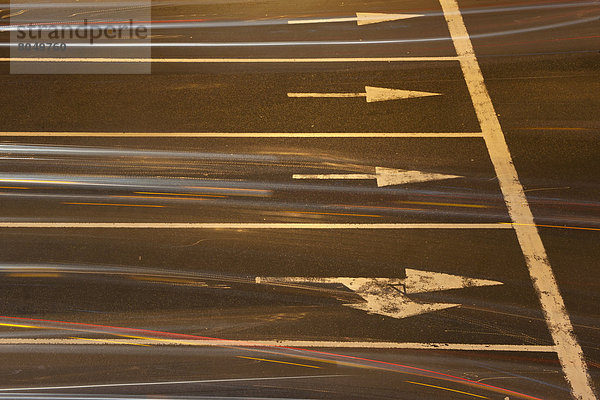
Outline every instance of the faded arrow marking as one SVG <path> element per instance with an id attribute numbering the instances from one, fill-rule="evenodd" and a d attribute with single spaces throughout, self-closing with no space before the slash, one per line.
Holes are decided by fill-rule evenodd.
<path id="1" fill-rule="evenodd" d="M 377 278 L 329 277 L 325 278 L 315 277 L 256 277 L 255 281 L 259 284 L 330 284 L 334 283 L 341 284 L 355 292 L 363 301 L 343 304 L 346 306 L 365 311 L 371 314 L 377 314 L 400 319 L 459 306 L 461 304 L 447 303 L 431 303 L 416 301 L 408 297 L 409 294 L 439 291 L 472 287 L 502 285 L 502 282 L 482 279 L 476 279 L 455 275 L 410 269 L 406 269 L 406 278 Z"/>

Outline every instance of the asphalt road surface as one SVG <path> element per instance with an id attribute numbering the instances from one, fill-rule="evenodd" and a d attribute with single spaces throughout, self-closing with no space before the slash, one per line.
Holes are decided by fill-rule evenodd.
<path id="1" fill-rule="evenodd" d="M 0 399 L 389 399 L 593 399 L 600 384 L 600 94 L 600 2 L 443 0 L 307 2 L 198 1 L 104 2 L 40 4 L 15 1 L 0 7 Z M 33 25 L 80 26 L 85 18 L 90 27 L 127 22 L 149 30 L 144 40 L 108 40 L 101 46 L 63 40 L 66 47 L 17 46 L 16 29 Z"/>

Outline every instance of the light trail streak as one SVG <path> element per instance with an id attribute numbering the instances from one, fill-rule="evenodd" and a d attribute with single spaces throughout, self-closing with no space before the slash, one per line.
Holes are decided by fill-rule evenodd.
<path id="1" fill-rule="evenodd" d="M 151 42 L 129 43 L 67 43 L 67 47 L 84 48 L 218 48 L 241 47 L 253 48 L 260 47 L 290 47 L 313 46 L 337 46 L 399 44 L 431 42 L 452 41 L 451 37 L 432 37 L 428 38 L 365 40 L 278 41 L 258 42 Z M 600 21 L 598 15 L 593 17 L 581 18 L 575 20 L 527 28 L 476 34 L 470 35 L 471 39 L 493 38 L 542 31 L 554 30 L 570 26 Z M 130 58 L 43 58 L 16 58 L 7 57 L 0 58 L 0 62 L 99 62 L 103 63 L 116 62 L 120 63 L 129 62 L 165 62 L 169 59 L 153 58 L 138 59 Z M 193 61 L 189 58 L 187 62 L 245 62 L 251 63 L 266 62 L 302 62 L 302 59 L 272 59 L 246 59 L 205 59 Z M 457 57 L 430 57 L 430 61 L 441 61 L 445 60 L 456 61 Z M 382 58 L 378 61 L 402 61 L 403 57 Z M 18 43 L 0 43 L 0 47 L 18 47 Z M 167 62 L 186 62 L 184 57 L 183 59 L 173 59 Z M 413 57 L 414 60 L 426 61 L 428 57 Z M 326 62 L 325 59 L 315 62 Z M 370 61 L 377 61 L 375 58 Z"/>
<path id="2" fill-rule="evenodd" d="M 182 193 L 172 193 L 152 192 L 134 192 L 137 194 L 148 194 L 152 195 L 179 196 L 201 197 L 211 197 L 222 198 L 227 196 L 221 195 L 204 194 Z M 153 197 L 156 198 L 162 198 L 160 197 Z"/>
<path id="3" fill-rule="evenodd" d="M 283 364 L 286 364 L 295 366 L 299 366 L 318 369 L 322 367 L 303 364 L 302 364 L 287 362 L 276 360 L 265 359 L 259 358 L 250 357 L 242 356 L 235 356 L 238 358 L 268 362 Z"/>
<path id="4" fill-rule="evenodd" d="M 419 385 L 438 389 L 454 392 L 471 396 L 481 398 L 488 399 L 488 397 L 482 396 L 467 392 L 456 390 L 444 387 L 427 384 L 418 382 L 410 381 L 404 381 L 415 385 Z"/>
<path id="5" fill-rule="evenodd" d="M 129 207 L 135 207 L 158 208 L 162 208 L 167 206 L 159 205 L 144 205 L 140 204 L 110 203 L 95 203 L 73 202 L 64 202 L 61 204 L 70 205 L 76 205 L 99 206 L 106 206 Z"/>
<path id="6" fill-rule="evenodd" d="M 501 224 L 519 225 L 534 226 L 538 227 L 553 228 L 565 229 L 582 230 L 596 231 L 600 231 L 600 228 L 579 227 L 569 226 L 546 225 L 542 224 L 526 224 L 518 223 L 520 224 L 514 223 L 504 223 L 504 222 Z"/>
<path id="7" fill-rule="evenodd" d="M 478 208 L 490 208 L 492 207 L 481 205 L 470 204 L 452 203 L 441 203 L 433 202 L 411 201 L 398 201 L 398 203 L 408 204 L 423 205 L 443 206 L 446 207 L 455 207 Z"/>
<path id="8" fill-rule="evenodd" d="M 25 322 L 29 323 L 36 322 L 44 329 L 63 329 L 71 331 L 84 331 L 98 333 L 106 333 L 120 336 L 141 338 L 150 340 L 167 341 L 171 339 L 206 339 L 220 342 L 224 348 L 237 348 L 251 351 L 296 357 L 301 353 L 301 357 L 305 357 L 307 353 L 328 358 L 341 359 L 359 368 L 370 368 L 379 369 L 449 381 L 459 383 L 533 400 L 541 400 L 539 398 L 491 385 L 448 374 L 411 366 L 359 357 L 314 350 L 283 346 L 273 346 L 266 350 L 255 346 L 250 342 L 222 339 L 192 335 L 149 330 L 136 328 L 127 328 L 103 325 L 39 319 L 4 316 L 0 316 L 0 320 L 5 319 L 10 323 Z M 49 388 L 37 388 L 5 388 L 0 391 L 31 390 L 41 390 Z M 59 389 L 80 388 L 83 386 L 66 386 Z M 117 386 L 129 386 L 142 385 L 144 384 L 119 384 Z M 96 387 L 106 387 L 115 386 L 114 384 L 92 386 Z M 137 336 L 136 332 L 145 336 Z M 155 384 L 170 384 L 168 383 L 151 383 Z"/>
<path id="9" fill-rule="evenodd" d="M 325 215 L 344 216 L 365 217 L 380 218 L 382 217 L 378 215 L 360 214 L 338 213 L 323 212 L 319 212 L 299 211 L 285 211 L 283 212 L 298 214 L 306 214 Z"/>
<path id="10" fill-rule="evenodd" d="M 10 273 L 6 274 L 7 277 L 26 278 L 54 278 L 59 277 L 62 275 L 58 273 L 41 273 L 43 272 L 37 273 L 32 272 L 30 273 Z"/>

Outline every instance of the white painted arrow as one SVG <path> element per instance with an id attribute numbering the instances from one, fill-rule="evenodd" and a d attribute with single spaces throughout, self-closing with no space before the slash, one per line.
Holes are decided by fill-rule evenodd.
<path id="1" fill-rule="evenodd" d="M 437 93 L 386 88 L 365 86 L 365 93 L 309 93 L 297 92 L 287 93 L 288 97 L 301 98 L 348 98 L 365 97 L 367 103 L 403 99 L 436 96 L 441 95 L 441 93 Z"/>
<path id="2" fill-rule="evenodd" d="M 342 284 L 356 293 L 363 300 L 343 305 L 371 313 L 400 319 L 449 308 L 460 306 L 460 304 L 448 303 L 430 303 L 417 301 L 410 298 L 411 294 L 484 286 L 502 285 L 502 282 L 483 279 L 477 279 L 442 273 L 423 271 L 411 269 L 406 269 L 406 278 L 402 279 L 396 278 L 360 278 L 342 277 L 324 278 L 302 277 L 256 277 L 256 283 L 263 284 L 276 284 L 280 285 L 293 284 Z"/>
<path id="3" fill-rule="evenodd" d="M 405 170 L 379 167 L 375 167 L 375 174 L 293 174 L 292 179 L 309 179 L 332 180 L 362 180 L 375 179 L 378 187 L 404 184 L 455 178 L 460 178 L 463 176 L 429 173 L 413 170 Z"/>
<path id="4" fill-rule="evenodd" d="M 356 21 L 358 26 L 363 25 L 407 19 L 425 16 L 422 14 L 399 14 L 375 13 L 357 12 L 355 17 L 330 18 L 312 19 L 307 19 L 289 20 L 287 24 L 304 24 L 327 23 L 348 22 L 352 22 Z"/>

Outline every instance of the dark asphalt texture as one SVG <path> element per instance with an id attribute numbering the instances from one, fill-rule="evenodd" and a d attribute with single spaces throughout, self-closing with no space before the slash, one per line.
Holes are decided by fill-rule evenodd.
<path id="1" fill-rule="evenodd" d="M 515 234 L 511 229 L 292 230 L 212 229 L 0 229 L 0 315 L 127 327 L 229 339 L 484 343 L 551 346 L 552 341 Z M 510 221 L 482 138 L 158 138 L 28 137 L 0 136 L 0 222 L 123 222 L 498 223 Z M 153 63 L 151 75 L 10 74 L 8 62 L 0 62 L 0 131 L 5 132 L 236 132 L 476 132 L 480 129 L 458 61 L 330 63 Z M 563 7 L 561 2 L 475 1 L 459 1 L 489 91 L 594 382 L 600 388 L 600 201 L 600 39 L 597 2 Z M 313 375 L 337 375 L 318 378 L 47 390 L 43 393 L 201 398 L 460 399 L 477 395 L 499 400 L 511 395 L 410 373 L 313 360 L 309 352 L 294 356 L 237 348 L 34 345 L 1 345 L 0 386 L 4 388 Z M 177 2 L 152 7 L 152 20 L 205 19 L 219 26 L 154 30 L 154 43 L 392 40 L 396 43 L 153 48 L 152 58 L 250 58 L 453 56 L 455 52 L 437 1 L 349 1 L 326 4 L 320 1 L 195 3 Z M 340 299 L 320 292 L 254 285 L 251 280 L 258 276 L 403 277 L 405 267 L 500 281 L 504 285 L 418 294 L 413 300 L 462 304 L 458 307 L 403 319 L 387 317 L 345 307 Z M 429 369 L 547 399 L 570 398 L 557 358 L 551 353 L 322 349 L 336 353 Z M 377 188 L 374 180 L 297 181 L 292 174 L 366 174 L 375 166 L 456 175 L 460 178 Z M 121 275 L 68 273 L 60 268 L 73 265 L 100 270 L 107 266 L 220 275 L 205 285 L 133 279 Z M 442 96 L 372 103 L 359 98 L 288 98 L 287 92 L 362 92 L 367 86 L 434 92 Z M 355 23 L 292 25 L 268 21 L 348 16 L 356 12 L 424 13 L 426 17 L 357 27 Z M 0 326 L 0 338 L 67 338 L 79 335 L 69 331 Z M 35 265 L 56 268 L 55 275 L 20 275 L 11 270 Z M 313 365 L 317 368 L 249 359 L 241 356 Z M 463 391 L 467 394 L 416 384 L 412 381 Z M 8 48 L 2 47 L 0 57 L 9 57 Z"/>

